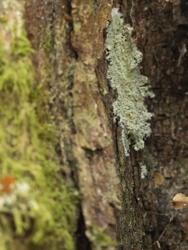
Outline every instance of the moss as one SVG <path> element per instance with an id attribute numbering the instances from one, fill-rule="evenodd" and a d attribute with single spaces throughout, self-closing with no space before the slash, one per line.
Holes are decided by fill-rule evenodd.
<path id="1" fill-rule="evenodd" d="M 113 109 L 116 119 L 118 119 L 122 128 L 122 138 L 126 154 L 128 155 L 130 145 L 133 144 L 134 149 L 137 150 L 144 148 L 144 139 L 151 134 L 150 125 L 148 121 L 152 115 L 147 110 L 144 104 L 145 98 L 153 95 L 148 91 L 147 78 L 140 73 L 139 65 L 142 60 L 142 54 L 137 48 L 131 36 L 131 27 L 123 23 L 123 19 L 121 15 L 118 11 L 118 9 L 112 9 L 112 19 L 107 29 L 106 47 L 107 51 L 107 59 L 109 63 L 108 67 L 107 76 L 110 82 L 111 87 L 117 91 L 117 98 L 113 104 Z"/>
<path id="2" fill-rule="evenodd" d="M 52 33 L 49 26 L 48 28 L 47 26 L 46 31 L 44 36 L 43 47 L 44 49 L 47 54 L 49 54 L 51 51 L 52 53 L 52 51 L 54 47 L 54 45 Z"/>
<path id="3" fill-rule="evenodd" d="M 116 246 L 118 245 L 117 241 L 112 240 L 112 238 L 107 234 L 99 227 L 95 225 L 90 225 L 90 226 L 87 231 L 86 234 L 93 246 L 93 248 L 91 249 L 98 250 L 105 249 Z"/>
<path id="4" fill-rule="evenodd" d="M 0 23 L 7 23 L 8 19 L 6 17 L 2 16 L 0 16 Z"/>
<path id="5" fill-rule="evenodd" d="M 0 177 L 1 190 L 0 203 L 0 237 L 4 239 L 0 244 L 1 250 L 16 249 L 15 239 L 32 249 L 41 249 L 43 246 L 51 250 L 66 249 L 70 250 L 74 248 L 73 234 L 75 229 L 77 195 L 71 185 L 65 184 L 61 177 L 61 171 L 57 156 L 54 149 L 57 142 L 57 133 L 49 112 L 48 103 L 49 93 L 44 83 L 36 83 L 35 74 L 31 59 L 32 54 L 32 50 L 24 29 L 23 25 L 21 25 L 23 31 L 19 32 L 16 27 L 8 30 L 11 38 L 6 45 L 2 37 L 0 40 L 0 117 L 1 121 L 0 126 Z M 12 175 L 16 180 L 9 183 Z M 4 24 L 5 31 L 8 25 Z"/>

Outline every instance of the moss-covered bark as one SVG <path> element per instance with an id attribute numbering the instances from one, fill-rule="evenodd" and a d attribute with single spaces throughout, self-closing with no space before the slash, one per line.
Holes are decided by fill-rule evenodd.
<path id="1" fill-rule="evenodd" d="M 10 2 L 6 1 L 1 2 L 0 43 L 0 114 L 1 118 L 0 129 L 0 142 L 1 146 L 0 153 L 1 163 L 0 173 L 1 177 L 0 182 L 1 186 L 0 197 L 0 244 L 2 250 L 31 249 L 37 249 L 46 246 L 50 249 L 62 249 L 62 245 L 67 249 L 74 249 L 74 243 L 73 234 L 76 228 L 76 200 L 79 198 L 69 184 L 65 184 L 61 176 L 61 171 L 59 159 L 55 151 L 55 147 L 59 133 L 56 128 L 49 109 L 49 102 L 48 79 L 44 75 L 38 82 L 32 60 L 32 54 L 34 53 L 26 34 L 23 15 L 24 13 L 24 2 L 15 0 Z"/>
<path id="2" fill-rule="evenodd" d="M 125 0 L 121 1 L 95 0 L 41 0 L 13 1 L 3 0 L 0 5 L 3 11 L 0 17 L 0 141 L 0 175 L 0 235 L 3 239 L 0 244 L 1 250 L 33 249 L 50 249 L 81 250 L 124 249 L 128 250 L 175 249 L 185 250 L 187 246 L 178 223 L 185 226 L 186 216 L 176 216 L 170 205 L 171 196 L 177 192 L 186 191 L 186 174 L 185 113 L 186 108 L 185 93 L 187 54 L 187 38 L 183 30 L 187 27 L 186 1 L 151 1 Z M 148 94 L 146 79 L 143 75 L 147 75 L 156 96 L 152 101 L 146 100 L 150 105 L 150 111 L 146 110 L 145 98 Z M 144 141 L 150 132 L 148 120 L 150 116 L 149 112 L 153 112 L 151 138 Z M 111 13 L 116 15 L 115 28 L 110 25 Z M 143 68 L 140 68 L 141 56 L 139 49 L 143 54 Z M 130 29 L 127 23 L 133 27 L 132 39 Z"/>

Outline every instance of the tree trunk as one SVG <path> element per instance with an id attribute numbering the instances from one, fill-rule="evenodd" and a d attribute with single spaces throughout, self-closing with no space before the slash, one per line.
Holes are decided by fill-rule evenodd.
<path id="1" fill-rule="evenodd" d="M 1 33 L 0 46 L 1 57 L 0 62 L 1 127 L 0 141 L 3 146 L 0 152 L 2 166 L 1 170 L 0 231 L 2 250 L 31 249 L 45 249 L 86 250 L 102 249 L 149 250 L 153 249 L 183 250 L 187 249 L 188 229 L 188 215 L 186 211 L 177 212 L 172 205 L 172 199 L 175 194 L 188 192 L 187 188 L 186 119 L 186 84 L 188 77 L 186 66 L 188 62 L 187 47 L 188 6 L 185 0 L 154 0 L 150 1 L 128 0 L 119 1 L 97 0 L 41 0 L 13 1 L 3 0 L 1 5 L 0 28 Z"/>

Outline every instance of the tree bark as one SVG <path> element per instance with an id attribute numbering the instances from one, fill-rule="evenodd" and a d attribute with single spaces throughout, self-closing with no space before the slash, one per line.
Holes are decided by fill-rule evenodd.
<path id="1" fill-rule="evenodd" d="M 188 215 L 186 211 L 176 212 L 172 206 L 172 197 L 177 193 L 187 193 L 187 140 L 186 86 L 188 75 L 186 68 L 188 62 L 187 49 L 188 39 L 186 30 L 188 25 L 188 6 L 185 0 L 174 1 L 158 0 L 147 1 L 131 0 L 116 1 L 100 0 L 27 0 L 25 4 L 24 17 L 27 35 L 33 49 L 32 62 L 35 69 L 35 83 L 46 85 L 44 89 L 39 90 L 40 94 L 49 93 L 38 104 L 39 124 L 43 124 L 47 113 L 52 118 L 57 133 L 55 146 L 51 139 L 44 139 L 44 144 L 50 144 L 52 149 L 52 161 L 58 162 L 58 175 L 63 182 L 67 197 L 73 194 L 67 203 L 61 199 L 60 191 L 56 198 L 49 195 L 50 199 L 55 200 L 54 204 L 65 203 L 65 207 L 58 207 L 66 213 L 69 209 L 73 212 L 74 216 L 68 214 L 64 218 L 66 231 L 61 235 L 48 242 L 49 233 L 44 232 L 44 236 L 38 245 L 29 238 L 33 227 L 30 228 L 19 237 L 13 229 L 10 236 L 17 239 L 14 241 L 24 249 L 39 249 L 43 246 L 50 249 L 62 249 L 69 250 L 73 249 L 92 250 L 96 249 L 149 250 L 153 249 L 183 250 L 187 249 L 188 222 Z M 155 95 L 152 99 L 146 98 L 145 104 L 153 115 L 151 122 L 151 137 L 145 138 L 145 144 L 143 149 L 136 151 L 134 134 L 129 133 L 129 154 L 127 156 L 122 134 L 123 128 L 130 133 L 126 125 L 122 128 L 121 117 L 115 115 L 114 103 L 118 98 L 118 89 L 114 88 L 109 77 L 109 65 L 114 63 L 107 58 L 107 43 L 108 29 L 114 14 L 123 21 L 123 33 L 130 25 L 133 29 L 130 47 L 133 51 L 136 47 L 143 53 L 143 59 L 141 63 L 135 70 L 148 77 L 151 88 Z M 52 174 L 49 178 L 49 182 L 58 176 Z M 58 187 L 59 180 L 53 184 L 52 189 Z M 123 54 L 121 60 L 131 55 Z M 28 131 L 27 139 L 32 136 Z M 25 153 L 19 153 L 23 159 Z M 43 111 L 43 105 L 48 107 Z M 37 157 L 34 162 L 40 162 Z M 56 219 L 61 221 L 61 216 Z M 40 140 L 44 138 L 39 135 Z"/>

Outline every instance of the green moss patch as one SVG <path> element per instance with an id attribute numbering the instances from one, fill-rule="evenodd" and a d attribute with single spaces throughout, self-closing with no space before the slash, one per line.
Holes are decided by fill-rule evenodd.
<path id="1" fill-rule="evenodd" d="M 8 31 L 10 35 L 11 39 L 6 43 L 4 39 L 0 38 L 0 146 L 0 236 L 1 240 L 0 247 L 1 250 L 34 249 L 41 249 L 42 245 L 47 249 L 53 250 L 64 249 L 70 250 L 74 248 L 74 244 L 73 235 L 75 228 L 77 195 L 74 190 L 70 185 L 65 185 L 61 177 L 61 171 L 57 156 L 54 149 L 57 142 L 57 133 L 49 112 L 48 103 L 49 94 L 45 84 L 36 82 L 34 69 L 31 60 L 32 50 L 24 29 L 19 33 L 15 27 Z M 16 177 L 16 181 L 8 182 L 10 176 Z M 0 24 L 6 27 L 6 23 Z M 7 185 L 8 190 L 4 187 Z"/>

